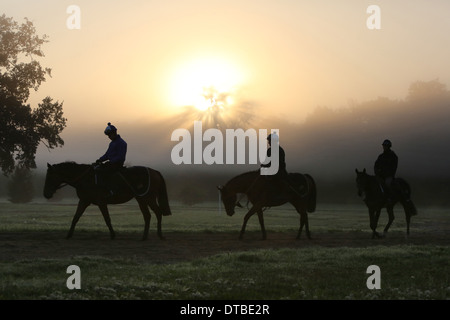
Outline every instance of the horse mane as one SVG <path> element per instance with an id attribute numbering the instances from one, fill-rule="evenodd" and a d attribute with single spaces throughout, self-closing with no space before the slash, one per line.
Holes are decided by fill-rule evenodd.
<path id="1" fill-rule="evenodd" d="M 77 162 L 73 161 L 64 161 L 66 162 L 59 163 L 54 165 L 54 166 L 63 170 L 72 170 L 75 168 L 79 168 L 81 167 L 88 166 L 90 165 L 84 164 L 78 164 Z"/>
<path id="2" fill-rule="evenodd" d="M 259 173 L 259 170 L 253 170 L 255 171 L 250 171 L 242 173 L 230 179 L 227 183 L 227 184 L 235 180 L 239 179 L 244 176 L 252 174 Z"/>

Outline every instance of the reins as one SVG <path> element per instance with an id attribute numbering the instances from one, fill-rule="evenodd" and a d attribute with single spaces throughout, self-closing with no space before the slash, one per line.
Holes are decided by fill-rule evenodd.
<path id="1" fill-rule="evenodd" d="M 238 199 L 236 203 L 239 203 L 242 199 L 244 196 L 245 194 L 247 197 L 247 201 L 246 206 L 248 209 L 248 204 L 250 201 L 249 196 L 248 198 L 248 193 L 253 187 L 256 182 L 259 178 L 261 176 L 257 176 L 252 182 L 251 184 L 244 193 L 241 193 L 241 195 L 239 199 Z"/>

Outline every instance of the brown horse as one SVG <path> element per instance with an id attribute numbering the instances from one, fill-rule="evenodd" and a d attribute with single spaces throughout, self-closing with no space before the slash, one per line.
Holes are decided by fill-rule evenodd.
<path id="1" fill-rule="evenodd" d="M 56 190 L 66 185 L 69 185 L 75 188 L 79 199 L 78 206 L 69 231 L 67 237 L 68 239 L 72 237 L 76 224 L 86 209 L 90 204 L 94 204 L 98 206 L 109 229 L 111 240 L 116 236 L 112 226 L 107 204 L 119 204 L 127 202 L 134 198 L 137 200 L 145 222 L 143 240 L 147 240 L 151 216 L 148 207 L 152 209 L 156 215 L 157 219 L 157 233 L 160 239 L 163 239 L 161 228 L 161 224 L 162 216 L 171 215 L 168 199 L 165 181 L 160 172 L 146 167 L 134 167 L 124 168 L 111 177 L 118 187 L 116 195 L 106 198 L 104 187 L 101 187 L 96 184 L 96 176 L 93 165 L 82 164 L 78 164 L 74 162 L 66 162 L 53 165 L 48 164 L 44 190 L 44 196 L 48 199 L 52 197 Z"/>
<path id="2" fill-rule="evenodd" d="M 397 202 L 401 203 L 405 212 L 407 228 L 406 233 L 408 237 L 410 233 L 410 223 L 411 217 L 417 214 L 416 207 L 410 198 L 411 194 L 411 189 L 408 183 L 403 178 L 395 178 L 392 187 L 393 194 L 390 202 L 389 202 L 386 194 L 383 190 L 381 183 L 375 176 L 367 174 L 365 168 L 362 172 L 355 169 L 357 175 L 356 182 L 359 197 L 365 195 L 363 200 L 366 204 L 369 211 L 370 227 L 372 230 L 372 238 L 379 238 L 381 237 L 376 230 L 380 214 L 382 209 L 386 208 L 389 219 L 387 224 L 384 229 L 383 235 L 386 235 L 394 219 L 394 214 L 393 210 L 394 206 Z"/>
<path id="3" fill-rule="evenodd" d="M 241 174 L 233 178 L 223 186 L 218 186 L 225 209 L 228 216 L 232 216 L 235 212 L 235 206 L 240 206 L 237 200 L 237 194 L 245 194 L 252 206 L 246 215 L 241 229 L 239 239 L 242 239 L 245 231 L 246 225 L 250 217 L 256 213 L 258 216 L 263 239 L 267 239 L 264 223 L 263 212 L 264 208 L 279 206 L 288 203 L 292 204 L 300 215 L 300 227 L 296 238 L 300 240 L 301 232 L 305 226 L 307 238 L 311 239 L 309 228 L 308 216 L 308 212 L 314 212 L 316 207 L 316 197 L 317 195 L 315 182 L 311 176 L 307 174 L 291 173 L 288 178 L 289 183 L 283 180 L 270 176 L 261 176 L 259 170 Z"/>

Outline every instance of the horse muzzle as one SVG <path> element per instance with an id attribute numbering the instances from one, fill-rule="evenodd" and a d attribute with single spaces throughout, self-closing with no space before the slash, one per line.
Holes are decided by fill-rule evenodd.
<path id="1" fill-rule="evenodd" d="M 365 197 L 365 192 L 364 191 L 359 189 L 358 192 L 358 196 L 361 197 Z"/>
<path id="2" fill-rule="evenodd" d="M 48 199 L 52 198 L 54 194 L 57 191 L 55 190 L 44 190 L 44 193 L 43 194 L 46 199 Z"/>
<path id="3" fill-rule="evenodd" d="M 232 209 L 230 210 L 226 210 L 227 215 L 231 217 L 232 216 L 234 215 L 235 211 L 236 210 Z"/>

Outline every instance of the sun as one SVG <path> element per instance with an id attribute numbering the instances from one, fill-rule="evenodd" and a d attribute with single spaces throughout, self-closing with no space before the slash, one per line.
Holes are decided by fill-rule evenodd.
<path id="1" fill-rule="evenodd" d="M 170 99 L 173 106 L 178 107 L 192 106 L 201 111 L 205 111 L 217 104 L 218 95 L 228 94 L 229 103 L 231 100 L 231 92 L 243 84 L 244 78 L 242 70 L 228 60 L 221 58 L 201 58 L 184 63 L 176 67 L 171 82 Z"/>

